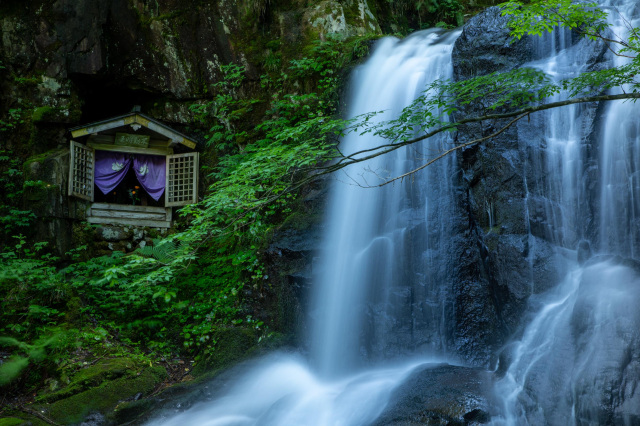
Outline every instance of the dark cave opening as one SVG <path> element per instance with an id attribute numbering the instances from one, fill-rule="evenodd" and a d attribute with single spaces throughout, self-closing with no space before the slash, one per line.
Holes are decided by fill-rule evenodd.
<path id="1" fill-rule="evenodd" d="M 135 106 L 141 106 L 142 113 L 151 108 L 162 97 L 157 94 L 143 89 L 135 88 L 128 82 L 122 81 L 114 81 L 108 78 L 82 74 L 75 74 L 70 77 L 76 87 L 79 96 L 83 103 L 82 108 L 82 113 L 80 122 L 84 124 L 102 120 L 132 112 Z"/>

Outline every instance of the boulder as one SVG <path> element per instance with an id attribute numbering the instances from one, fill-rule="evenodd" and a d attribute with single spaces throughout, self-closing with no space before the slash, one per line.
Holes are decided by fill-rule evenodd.
<path id="1" fill-rule="evenodd" d="M 432 424 L 437 425 L 475 425 L 488 423 L 494 410 L 494 403 L 491 398 L 491 373 L 485 370 L 441 364 L 427 364 L 418 368 L 400 385 L 393 391 L 388 404 L 381 415 L 373 424 L 377 426 L 389 425 L 404 426 Z"/>
<path id="2" fill-rule="evenodd" d="M 68 384 L 59 390 L 37 396 L 34 406 L 38 412 L 43 413 L 48 418 L 60 424 L 73 424 L 78 423 L 90 417 L 100 424 L 104 414 L 111 412 L 119 403 L 129 400 L 134 400 L 149 394 L 168 376 L 163 367 L 144 365 L 134 360 L 126 358 L 115 358 L 102 360 L 93 365 L 80 370 L 71 377 Z"/>

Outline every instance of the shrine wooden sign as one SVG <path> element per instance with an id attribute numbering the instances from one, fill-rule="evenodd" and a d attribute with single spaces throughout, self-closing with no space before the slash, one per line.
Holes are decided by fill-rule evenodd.
<path id="1" fill-rule="evenodd" d="M 129 134 L 130 133 L 116 133 L 114 144 L 116 145 L 123 146 L 141 147 L 145 148 L 148 147 L 149 143 L 150 136 Z"/>

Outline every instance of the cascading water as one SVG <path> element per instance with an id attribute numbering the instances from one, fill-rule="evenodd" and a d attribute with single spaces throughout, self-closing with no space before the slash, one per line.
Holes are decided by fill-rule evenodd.
<path id="1" fill-rule="evenodd" d="M 341 374 L 354 370 L 364 359 L 386 359 L 403 354 L 418 353 L 442 356 L 446 354 L 444 324 L 451 302 L 447 300 L 448 274 L 441 259 L 449 242 L 450 226 L 447 221 L 451 216 L 453 157 L 444 160 L 423 174 L 382 188 L 364 189 L 360 187 L 381 184 L 387 176 L 397 176 L 417 167 L 436 150 L 451 142 L 446 135 L 428 147 L 398 150 L 391 154 L 370 160 L 365 173 L 357 164 L 338 177 L 344 182 L 334 187 L 329 205 L 326 253 L 316 289 L 316 316 L 312 351 L 323 374 Z M 385 111 L 376 120 L 394 118 L 423 91 L 429 82 L 451 77 L 451 50 L 458 33 L 448 34 L 443 41 L 437 32 L 422 32 L 400 43 L 394 39 L 383 40 L 366 66 L 357 71 L 353 79 L 357 87 L 350 115 L 355 116 L 372 111 Z M 350 134 L 341 145 L 342 153 L 348 155 L 370 146 L 386 143 Z"/>
<path id="2" fill-rule="evenodd" d="M 599 156 L 591 160 L 598 163 L 590 172 L 584 168 L 587 145 L 579 142 L 587 138 L 580 124 L 580 110 L 562 109 L 547 113 L 544 119 L 548 122 L 545 153 L 548 160 L 536 175 L 556 183 L 545 187 L 542 194 L 547 200 L 550 238 L 561 246 L 576 247 L 579 239 L 588 238 L 596 246 L 600 255 L 582 265 L 570 261 L 572 270 L 560 285 L 545 294 L 531 297 L 530 304 L 535 314 L 520 339 L 505 350 L 509 365 L 495 388 L 503 400 L 503 414 L 494 419 L 495 424 L 639 424 L 640 395 L 636 394 L 640 370 L 637 359 L 640 346 L 637 327 L 640 316 L 640 270 L 635 262 L 621 257 L 634 258 L 638 253 L 638 216 L 639 210 L 640 137 L 637 117 L 640 110 L 634 103 L 615 102 L 606 107 L 600 133 L 593 138 L 599 146 Z M 585 58 L 575 54 L 579 46 L 566 43 L 552 50 L 552 57 L 539 61 L 546 72 L 566 68 L 572 72 L 585 70 Z M 638 25 L 638 12 L 635 0 L 603 3 L 609 10 L 612 33 L 621 37 L 628 32 L 627 24 Z M 586 200 L 589 186 L 594 186 L 589 177 L 600 181 L 599 201 L 591 208 Z M 582 251 L 590 251 L 583 243 L 577 259 L 583 261 L 589 256 Z M 594 217 L 600 219 L 595 231 L 589 229 Z M 566 33 L 556 34 L 550 38 L 563 40 Z M 623 58 L 611 58 L 615 65 L 620 65 Z M 570 77 L 569 73 L 561 72 L 559 78 Z"/>
<path id="3" fill-rule="evenodd" d="M 332 188 L 327 224 L 328 229 L 323 249 L 326 254 L 320 264 L 312 314 L 314 323 L 309 362 L 298 356 L 275 355 L 264 360 L 219 400 L 202 404 L 182 414 L 154 422 L 167 425 L 189 424 L 208 425 L 297 425 L 359 425 L 371 423 L 383 410 L 391 392 L 415 366 L 426 361 L 446 356 L 446 320 L 452 309 L 447 290 L 448 274 L 441 257 L 446 255 L 453 197 L 450 192 L 453 172 L 452 156 L 423 174 L 381 189 L 361 188 L 382 183 L 387 176 L 396 176 L 411 170 L 451 141 L 444 136 L 429 146 L 407 148 L 366 163 L 366 169 L 352 165 Z M 459 32 L 424 31 L 401 41 L 391 37 L 380 41 L 369 61 L 356 72 L 353 79 L 354 93 L 350 114 L 354 116 L 371 111 L 384 111 L 376 120 L 392 119 L 423 92 L 430 81 L 451 77 L 451 50 Z M 341 145 L 341 152 L 348 154 L 383 143 L 370 137 L 349 136 Z M 380 362 L 404 356 L 403 366 L 386 367 Z M 406 361 L 418 355 L 422 361 Z"/>
<path id="4" fill-rule="evenodd" d="M 637 258 L 640 254 L 640 239 L 634 237 L 640 234 L 640 123 L 637 118 L 640 109 L 633 104 L 615 101 L 608 109 L 603 128 L 602 143 L 601 209 L 600 232 L 600 245 L 602 251 Z M 640 21 L 640 5 L 633 0 L 623 2 L 607 2 L 607 5 L 620 12 L 612 11 L 611 20 L 613 34 L 628 34 L 628 24 L 636 29 Z M 615 65 L 623 65 L 628 58 L 614 56 L 612 59 Z"/>

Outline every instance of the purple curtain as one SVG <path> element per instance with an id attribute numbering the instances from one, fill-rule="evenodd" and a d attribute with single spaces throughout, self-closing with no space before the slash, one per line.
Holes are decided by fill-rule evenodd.
<path id="1" fill-rule="evenodd" d="M 123 179 L 126 175 L 131 165 L 132 161 L 128 154 L 97 150 L 95 152 L 95 183 L 98 187 L 105 195 L 112 191 Z"/>
<path id="2" fill-rule="evenodd" d="M 143 155 L 139 154 L 134 156 L 133 162 L 134 170 L 139 181 L 148 194 L 155 200 L 158 201 L 165 189 L 166 163 L 166 157 L 153 155 Z"/>

